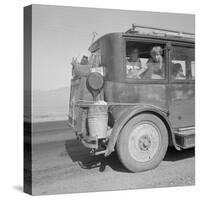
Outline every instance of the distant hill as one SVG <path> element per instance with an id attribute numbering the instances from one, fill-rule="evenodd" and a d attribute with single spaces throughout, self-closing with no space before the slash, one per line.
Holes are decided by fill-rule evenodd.
<path id="1" fill-rule="evenodd" d="M 68 109 L 70 93 L 70 88 L 68 87 L 64 87 L 66 88 L 61 88 L 53 90 L 45 91 L 37 90 L 32 92 L 32 117 L 33 121 L 47 121 L 64 120 L 68 118 Z"/>

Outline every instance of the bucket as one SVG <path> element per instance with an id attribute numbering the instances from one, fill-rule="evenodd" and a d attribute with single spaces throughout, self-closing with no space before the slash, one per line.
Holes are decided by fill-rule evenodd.
<path id="1" fill-rule="evenodd" d="M 95 137 L 99 139 L 108 137 L 107 136 L 107 126 L 108 120 L 107 105 L 92 105 L 89 109 L 88 116 L 88 120 L 89 134 L 91 137 Z"/>

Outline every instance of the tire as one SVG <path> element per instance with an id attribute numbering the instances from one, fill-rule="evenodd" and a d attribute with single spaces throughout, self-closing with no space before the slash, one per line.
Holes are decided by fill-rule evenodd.
<path id="1" fill-rule="evenodd" d="M 158 117 L 152 114 L 146 113 L 144 114 L 140 114 L 129 120 L 120 133 L 117 142 L 116 146 L 118 155 L 120 160 L 127 169 L 133 172 L 139 172 L 149 170 L 154 168 L 158 166 L 163 159 L 166 153 L 168 146 L 168 132 L 166 127 L 162 120 Z"/>

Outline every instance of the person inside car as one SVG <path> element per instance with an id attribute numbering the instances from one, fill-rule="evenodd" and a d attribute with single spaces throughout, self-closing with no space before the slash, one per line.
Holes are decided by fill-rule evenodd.
<path id="1" fill-rule="evenodd" d="M 163 54 L 163 50 L 162 47 L 158 46 L 155 46 L 151 49 L 150 54 L 151 57 L 150 57 L 146 64 L 147 66 L 147 68 L 143 75 L 144 75 L 145 79 L 163 79 L 164 77 L 165 72 L 164 70 L 165 66 L 162 55 Z"/>
<path id="2" fill-rule="evenodd" d="M 175 80 L 184 80 L 186 77 L 184 75 L 182 67 L 180 63 L 176 63 L 172 65 L 172 79 Z"/>
<path id="3" fill-rule="evenodd" d="M 127 77 L 130 78 L 136 78 L 140 79 L 140 76 L 139 71 L 140 71 L 142 67 L 141 65 L 141 61 L 139 57 L 139 50 L 136 48 L 135 48 L 131 50 L 130 54 L 130 58 L 128 59 L 126 63 Z"/>

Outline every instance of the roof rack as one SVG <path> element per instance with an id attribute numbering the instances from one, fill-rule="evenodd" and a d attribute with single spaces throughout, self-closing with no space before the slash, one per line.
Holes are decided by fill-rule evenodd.
<path id="1" fill-rule="evenodd" d="M 153 27 L 144 26 L 132 24 L 132 28 L 131 28 L 125 32 L 128 33 L 140 33 L 142 32 L 138 30 L 140 29 L 145 30 L 151 30 L 154 32 L 143 32 L 141 33 L 145 33 L 157 35 L 161 35 L 166 37 L 169 36 L 183 37 L 194 38 L 195 36 L 195 34 L 194 33 L 184 32 L 179 31 L 175 30 L 166 29 Z"/>

